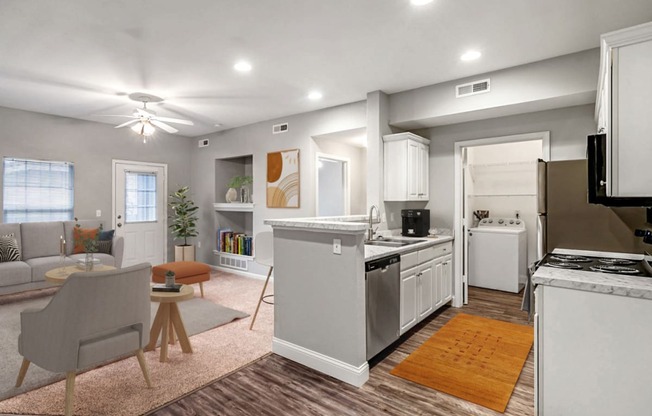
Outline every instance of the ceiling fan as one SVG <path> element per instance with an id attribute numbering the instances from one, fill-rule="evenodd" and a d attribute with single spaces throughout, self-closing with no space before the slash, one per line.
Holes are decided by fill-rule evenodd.
<path id="1" fill-rule="evenodd" d="M 136 108 L 132 115 L 105 115 L 113 117 L 124 117 L 133 119 L 114 127 L 120 128 L 132 125 L 131 129 L 142 136 L 149 136 L 153 135 L 157 127 L 169 133 L 178 133 L 177 129 L 165 123 L 171 123 L 187 125 L 191 126 L 195 124 L 192 121 L 188 120 L 157 116 L 155 112 L 147 108 L 147 103 L 154 103 L 163 102 L 162 98 L 152 95 L 138 92 L 129 94 L 129 98 L 134 101 L 142 102 L 143 108 Z"/>

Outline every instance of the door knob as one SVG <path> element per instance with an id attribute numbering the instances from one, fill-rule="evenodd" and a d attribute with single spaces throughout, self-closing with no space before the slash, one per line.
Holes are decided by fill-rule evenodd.
<path id="1" fill-rule="evenodd" d="M 117 223 L 117 227 L 121 227 L 123 225 L 121 223 Z"/>

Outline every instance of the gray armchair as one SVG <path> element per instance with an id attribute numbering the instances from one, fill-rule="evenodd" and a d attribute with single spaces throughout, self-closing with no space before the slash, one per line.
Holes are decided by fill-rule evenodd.
<path id="1" fill-rule="evenodd" d="M 151 266 L 147 263 L 131 267 L 103 272 L 75 273 L 68 278 L 46 307 L 40 310 L 26 310 L 21 313 L 21 333 L 18 340 L 18 351 L 24 358 L 16 383 L 17 388 L 21 385 L 31 362 L 51 372 L 67 372 L 65 414 L 71 416 L 73 409 L 74 387 L 76 372 L 122 356 L 136 354 L 147 385 L 152 387 L 142 349 L 148 344 L 150 325 L 150 290 Z"/>

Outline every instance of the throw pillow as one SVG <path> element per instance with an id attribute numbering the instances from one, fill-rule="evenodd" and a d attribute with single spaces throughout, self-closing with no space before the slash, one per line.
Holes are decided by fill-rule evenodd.
<path id="1" fill-rule="evenodd" d="M 82 228 L 78 227 L 74 227 L 73 232 L 73 237 L 74 243 L 73 254 L 85 253 L 84 241 L 96 238 L 99 230 L 97 228 L 91 229 Z"/>
<path id="2" fill-rule="evenodd" d="M 112 240 L 114 236 L 115 230 L 110 230 L 106 231 L 101 231 L 99 237 L 99 241 L 103 241 Z"/>
<path id="3" fill-rule="evenodd" d="M 101 240 L 99 241 L 98 242 L 98 253 L 102 253 L 111 254 L 112 244 L 112 240 Z"/>
<path id="4" fill-rule="evenodd" d="M 4 262 L 21 261 L 21 256 L 20 249 L 18 245 L 17 241 L 13 233 L 9 234 L 0 236 L 0 262 Z"/>

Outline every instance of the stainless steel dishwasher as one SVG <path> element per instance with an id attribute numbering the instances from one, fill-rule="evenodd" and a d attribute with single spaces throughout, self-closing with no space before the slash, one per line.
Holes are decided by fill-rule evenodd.
<path id="1" fill-rule="evenodd" d="M 399 338 L 400 326 L 400 255 L 392 255 L 373 261 L 367 262 L 365 266 L 366 294 L 366 355 L 367 361 Z"/>

